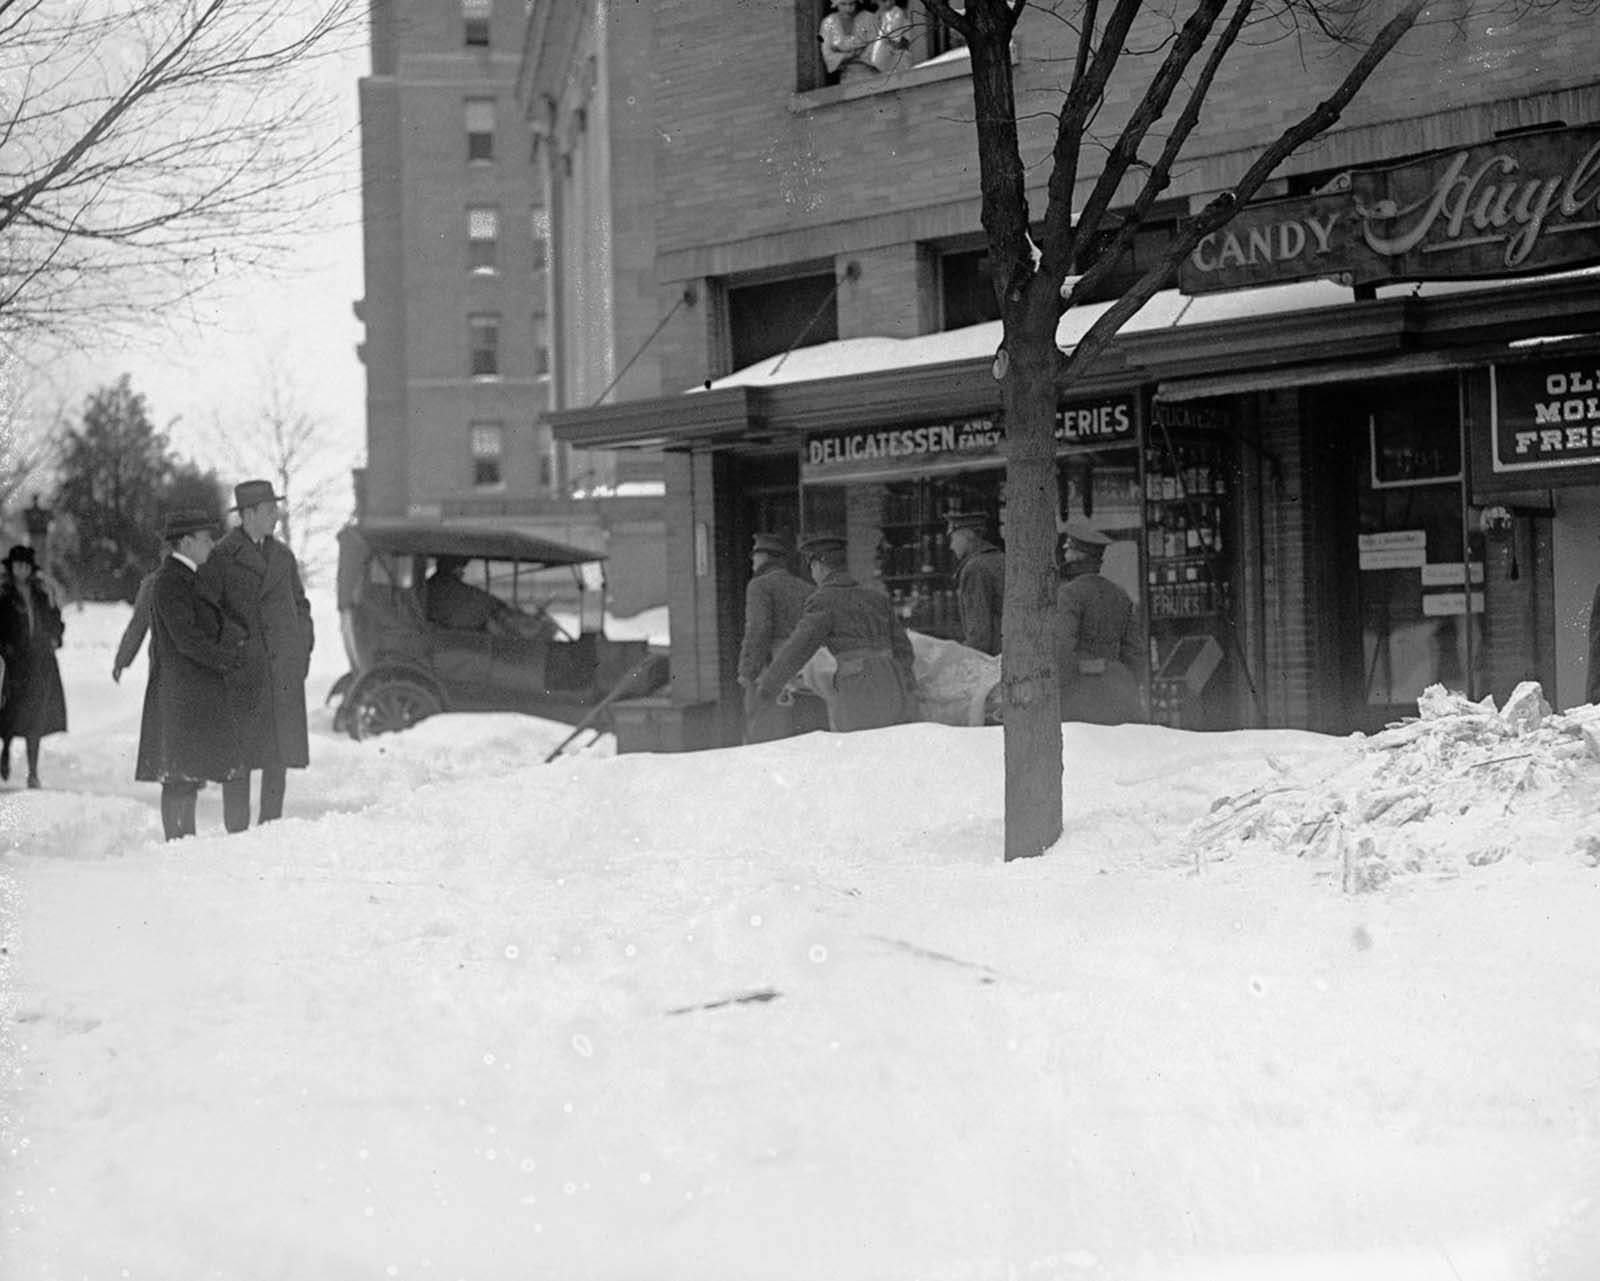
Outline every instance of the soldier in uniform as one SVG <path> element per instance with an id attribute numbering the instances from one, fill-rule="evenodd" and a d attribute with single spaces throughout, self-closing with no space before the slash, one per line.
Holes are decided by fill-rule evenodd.
<path id="1" fill-rule="evenodd" d="M 862 587 L 846 570 L 846 540 L 836 535 L 820 534 L 803 539 L 800 550 L 817 587 L 807 601 L 798 625 L 756 681 L 757 697 L 772 701 L 819 648 L 826 647 L 836 660 L 833 729 L 847 732 L 903 723 L 916 717 L 914 655 L 909 638 L 886 595 Z"/>
<path id="2" fill-rule="evenodd" d="M 738 664 L 738 679 L 744 691 L 745 743 L 765 742 L 828 727 L 827 710 L 821 699 L 811 693 L 791 692 L 791 702 L 764 701 L 756 693 L 756 682 L 778 647 L 793 631 L 816 584 L 798 576 L 790 568 L 790 546 L 782 535 L 760 532 L 753 537 L 752 576 L 745 591 L 745 623 Z"/>
<path id="3" fill-rule="evenodd" d="M 998 655 L 1001 649 L 1005 566 L 1004 553 L 984 537 L 990 521 L 984 513 L 958 513 L 947 517 L 949 546 L 957 559 L 955 578 L 963 632 L 963 644 L 991 656 Z"/>
<path id="4" fill-rule="evenodd" d="M 1110 725 L 1144 720 L 1137 673 L 1143 668 L 1138 613 L 1129 595 L 1099 572 L 1109 538 L 1085 522 L 1068 521 L 1060 545 L 1060 582 L 1057 595 L 1057 656 L 1061 695 L 1061 720 Z"/>

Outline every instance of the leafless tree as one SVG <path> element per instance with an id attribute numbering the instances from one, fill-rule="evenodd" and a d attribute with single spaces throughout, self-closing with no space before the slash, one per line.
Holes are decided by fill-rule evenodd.
<path id="1" fill-rule="evenodd" d="M 1039 855 L 1062 831 L 1062 750 L 1054 630 L 1058 493 L 1053 423 L 1061 384 L 1089 371 L 1122 325 L 1159 291 L 1202 238 L 1224 226 L 1294 151 L 1331 127 L 1423 12 L 1430 0 L 1065 0 L 1033 5 L 1072 32 L 1047 170 L 1043 219 L 1030 219 L 1027 174 L 1020 143 L 1011 38 L 1030 0 L 926 0 L 927 9 L 964 39 L 970 51 L 984 224 L 1002 313 L 1003 341 L 995 363 L 1007 440 L 1007 562 L 1003 657 L 1006 859 Z M 1251 58 L 1255 46 L 1270 33 L 1273 38 L 1336 42 L 1343 68 L 1330 92 L 1262 146 L 1229 187 L 1183 220 L 1164 254 L 1104 312 L 1063 362 L 1054 338 L 1065 309 L 1109 274 L 1172 182 L 1221 68 Z"/>
<path id="2" fill-rule="evenodd" d="M 316 60 L 364 36 L 364 0 L 0 0 L 0 296 L 0 341 L 43 335 L 78 337 L 116 325 L 142 324 L 235 267 L 273 261 L 307 228 L 331 161 L 354 142 L 329 138 L 319 126 L 328 101 L 307 78 Z"/>
<path id="3" fill-rule="evenodd" d="M 256 403 L 231 420 L 214 419 L 211 434 L 219 453 L 236 479 L 269 478 L 286 501 L 278 534 L 305 568 L 308 577 L 314 577 L 315 567 L 325 557 L 335 531 L 351 515 L 351 460 L 332 445 L 327 425 L 308 409 L 285 356 L 280 352 L 267 355 L 260 368 Z"/>

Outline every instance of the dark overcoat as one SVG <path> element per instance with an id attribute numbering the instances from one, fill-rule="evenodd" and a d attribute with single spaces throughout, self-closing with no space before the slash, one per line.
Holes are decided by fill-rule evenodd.
<path id="1" fill-rule="evenodd" d="M 1004 552 L 991 544 L 981 541 L 960 562 L 955 578 L 963 630 L 963 643 L 988 655 L 999 655 L 1001 648 L 1005 569 Z"/>
<path id="2" fill-rule="evenodd" d="M 130 619 L 119 641 L 114 659 L 114 670 L 120 672 L 132 664 L 144 642 L 150 628 L 150 602 L 156 580 L 159 574 L 159 568 L 145 575 L 138 586 Z"/>
<path id="3" fill-rule="evenodd" d="M 0 655 L 6 668 L 0 696 L 0 737 L 36 738 L 67 730 L 64 691 L 55 652 L 61 646 L 64 633 L 61 611 L 44 585 L 33 575 L 24 585 L 10 579 L 0 586 Z"/>
<path id="4" fill-rule="evenodd" d="M 888 597 L 861 586 L 844 570 L 831 571 L 808 598 L 800 620 L 757 681 L 757 692 L 764 699 L 774 698 L 820 647 L 827 647 L 836 660 L 833 728 L 844 732 L 910 722 L 917 714 L 913 651 L 909 638 Z"/>
<path id="5" fill-rule="evenodd" d="M 227 678 L 242 671 L 246 646 L 243 630 L 226 623 L 217 605 L 201 589 L 194 569 L 174 555 L 156 571 L 149 598 L 150 624 L 150 658 L 135 776 L 142 781 L 192 780 L 226 780 L 243 772 L 243 760 L 237 725 L 229 710 Z"/>
<path id="6" fill-rule="evenodd" d="M 219 603 L 225 617 L 243 629 L 247 636 L 245 675 L 231 690 L 234 710 L 239 720 L 246 768 L 305 767 L 309 762 L 307 715 L 304 687 L 314 640 L 311 613 L 293 554 L 270 535 L 257 544 L 236 526 L 214 547 L 200 572 L 201 587 Z"/>
<path id="7" fill-rule="evenodd" d="M 1143 668 L 1138 614 L 1130 597 L 1119 587 L 1095 571 L 1068 577 L 1057 589 L 1057 657 L 1061 694 L 1061 720 L 1111 725 L 1144 720 L 1137 674 Z"/>

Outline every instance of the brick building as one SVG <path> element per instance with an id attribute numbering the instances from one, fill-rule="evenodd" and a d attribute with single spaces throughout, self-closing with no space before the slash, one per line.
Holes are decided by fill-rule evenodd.
<path id="1" fill-rule="evenodd" d="M 1600 568 L 1600 445 L 1505 447 L 1520 421 L 1579 414 L 1600 404 L 1551 390 L 1580 389 L 1600 365 L 1600 288 L 1595 274 L 1555 269 L 1600 259 L 1593 226 L 1600 183 L 1600 83 L 1588 58 L 1589 19 L 1570 6 L 1532 8 L 1508 25 L 1462 1 L 1409 35 L 1337 125 L 1283 166 L 1252 232 L 1210 244 L 1129 326 L 1090 378 L 1061 389 L 1062 518 L 1090 517 L 1114 540 L 1107 567 L 1139 600 L 1150 640 L 1152 709 L 1159 719 L 1195 728 L 1264 725 L 1351 731 L 1414 711 L 1415 697 L 1430 682 L 1502 697 L 1518 679 L 1538 678 L 1560 706 L 1581 701 L 1587 609 Z M 685 747 L 737 741 L 734 671 L 749 535 L 759 527 L 846 526 L 857 574 L 884 587 L 919 629 L 948 633 L 951 600 L 940 516 L 953 507 L 986 506 L 1004 533 L 1004 494 L 990 362 L 999 337 L 981 236 L 968 64 L 912 6 L 913 46 L 893 73 L 829 85 L 814 40 L 825 5 L 660 0 L 649 7 L 650 90 L 610 101 L 637 139 L 652 131 L 655 305 L 647 309 L 658 386 L 594 408 L 569 404 L 552 416 L 557 438 L 582 447 L 666 449 L 673 692 L 647 711 L 655 743 Z M 1264 41 L 1221 74 L 1174 185 L 1123 279 L 1190 205 L 1228 187 L 1269 137 L 1329 90 L 1355 55 L 1309 37 Z M 1421 283 L 1405 251 L 1307 264 L 1308 232 L 1274 230 L 1334 199 L 1355 226 L 1351 192 L 1375 181 L 1457 191 L 1459 212 L 1506 256 L 1496 265 L 1463 258 L 1455 279 Z M 1067 30 L 1030 7 L 1014 41 L 1023 156 L 1042 183 Z M 1546 179 L 1563 200 L 1560 231 L 1531 213 Z M 1098 314 L 1090 298 L 1062 321 L 1063 347 Z M 604 29 L 640 7 L 578 4 Z M 1111 93 L 1100 113 L 1109 134 L 1131 104 Z M 1251 275 L 1274 234 L 1286 261 Z M 1512 262 L 1508 242 L 1518 230 L 1541 248 Z M 1439 240 L 1418 250 L 1452 262 L 1459 246 Z M 1239 269 L 1222 292 L 1206 269 Z M 1482 182 L 1464 197 L 1460 163 Z"/>
<path id="2" fill-rule="evenodd" d="M 659 474 L 652 494 L 621 496 L 610 454 L 589 455 L 575 464 L 568 449 L 552 439 L 545 416 L 553 401 L 548 212 L 535 135 L 515 93 L 527 20 L 523 0 L 379 0 L 370 7 L 371 74 L 360 85 L 366 295 L 355 307 L 367 330 L 361 352 L 367 375 L 368 462 L 360 496 L 363 516 L 504 523 L 608 553 L 613 608 L 626 614 L 664 599 Z"/>

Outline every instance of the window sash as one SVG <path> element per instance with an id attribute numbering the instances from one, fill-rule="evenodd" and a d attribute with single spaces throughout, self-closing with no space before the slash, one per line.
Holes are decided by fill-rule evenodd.
<path id="1" fill-rule="evenodd" d="M 498 317 L 476 316 L 469 319 L 471 338 L 470 371 L 473 376 L 490 376 L 498 374 L 498 347 L 500 323 Z"/>
<path id="2" fill-rule="evenodd" d="M 472 424 L 470 428 L 470 444 L 474 485 L 478 487 L 500 485 L 503 480 L 502 465 L 504 449 L 504 424 L 483 422 Z"/>

